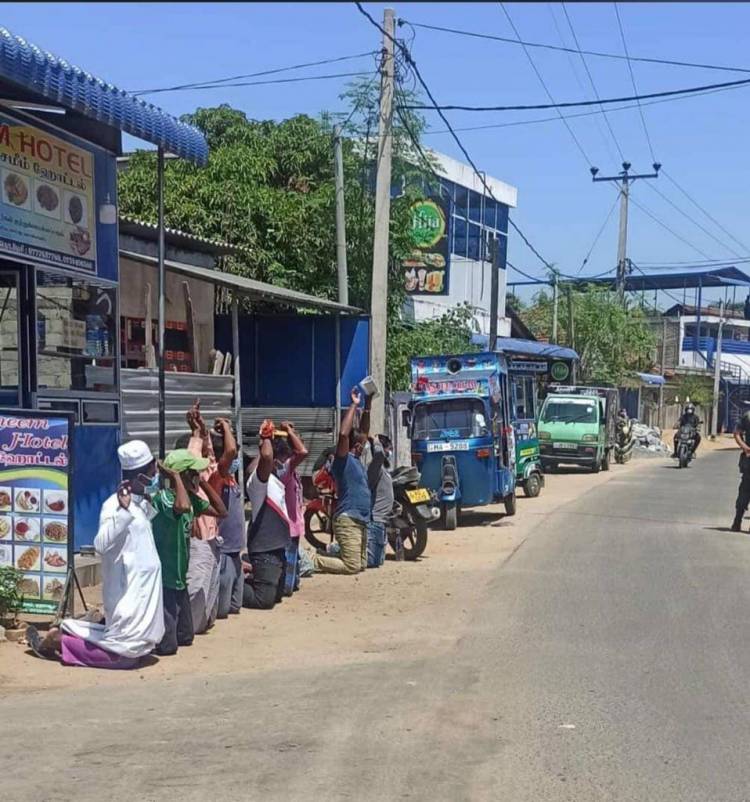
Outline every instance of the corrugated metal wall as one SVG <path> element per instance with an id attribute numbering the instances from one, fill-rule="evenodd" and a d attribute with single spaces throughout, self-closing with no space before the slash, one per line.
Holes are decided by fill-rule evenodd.
<path id="1" fill-rule="evenodd" d="M 177 438 L 188 432 L 184 415 L 196 398 L 201 398 L 201 408 L 207 423 L 211 424 L 216 417 L 227 417 L 231 419 L 233 415 L 233 377 L 190 373 L 166 372 L 166 449 L 172 449 Z M 158 374 L 157 370 L 135 369 L 125 369 L 121 371 L 122 423 L 123 440 L 140 439 L 148 443 L 154 453 L 158 452 Z"/>

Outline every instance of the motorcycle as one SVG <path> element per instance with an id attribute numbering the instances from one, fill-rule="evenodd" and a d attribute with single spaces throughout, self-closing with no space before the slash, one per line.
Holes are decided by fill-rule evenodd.
<path id="1" fill-rule="evenodd" d="M 681 425 L 677 439 L 677 446 L 675 455 L 678 461 L 679 468 L 687 468 L 694 455 L 696 429 L 693 425 Z"/>
<path id="2" fill-rule="evenodd" d="M 419 487 L 420 474 L 416 468 L 402 467 L 392 471 L 394 495 L 394 505 L 386 523 L 388 542 L 398 559 L 415 560 L 426 550 L 429 525 L 441 516 L 436 495 L 433 491 Z M 315 548 L 324 550 L 333 540 L 333 520 L 336 502 L 335 483 L 325 464 L 314 474 L 313 479 L 318 495 L 307 504 L 304 518 L 306 539 Z"/>
<path id="3" fill-rule="evenodd" d="M 618 417 L 616 421 L 616 433 L 614 451 L 615 461 L 619 464 L 623 464 L 631 459 L 635 441 L 633 435 L 633 419 L 626 417 Z"/>

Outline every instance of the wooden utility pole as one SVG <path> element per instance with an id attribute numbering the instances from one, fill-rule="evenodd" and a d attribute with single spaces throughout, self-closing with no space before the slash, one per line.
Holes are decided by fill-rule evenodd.
<path id="1" fill-rule="evenodd" d="M 392 123 L 394 84 L 394 9 L 385 8 L 384 13 L 383 61 L 381 79 L 375 205 L 371 299 L 370 362 L 371 374 L 380 392 L 373 400 L 371 414 L 371 432 L 378 433 L 385 431 L 385 381 L 386 359 L 389 238 L 392 137 Z"/>
<path id="2" fill-rule="evenodd" d="M 497 337 L 499 306 L 499 273 L 498 260 L 499 244 L 496 237 L 492 237 L 489 241 L 491 252 L 491 288 L 490 311 L 489 340 L 489 351 L 494 352 L 497 346 Z"/>

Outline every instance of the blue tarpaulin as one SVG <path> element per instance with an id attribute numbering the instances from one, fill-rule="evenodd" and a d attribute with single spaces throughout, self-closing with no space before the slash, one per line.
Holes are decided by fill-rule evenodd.
<path id="1" fill-rule="evenodd" d="M 576 361 L 580 358 L 574 349 L 553 344 L 517 338 L 503 337 L 498 337 L 496 349 L 505 353 L 529 356 L 542 357 L 548 359 L 556 359 Z M 488 348 L 489 340 L 488 335 L 476 334 L 472 336 L 472 343 L 484 348 Z"/>

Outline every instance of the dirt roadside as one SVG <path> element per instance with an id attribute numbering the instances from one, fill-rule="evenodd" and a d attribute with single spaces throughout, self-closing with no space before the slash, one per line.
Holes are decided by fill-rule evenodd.
<path id="1" fill-rule="evenodd" d="M 496 567 L 513 553 L 547 516 L 594 488 L 644 464 L 636 458 L 624 466 L 613 465 L 611 471 L 594 475 L 583 470 L 548 476 L 546 486 L 538 499 L 526 499 L 519 490 L 518 513 L 514 518 L 503 518 L 500 506 L 465 515 L 465 524 L 454 532 L 432 531 L 424 558 L 412 564 L 388 560 L 383 568 L 354 577 L 319 575 L 303 580 L 300 592 L 271 612 L 247 611 L 217 624 L 209 633 L 197 637 L 193 646 L 133 672 L 110 672 L 72 668 L 34 658 L 23 644 L 0 643 L 0 695 L 51 689 L 80 688 L 170 679 L 188 674 L 243 674 L 298 665 L 325 667 L 381 659 L 390 652 L 425 656 L 448 647 L 462 634 L 467 616 Z M 97 588 L 86 590 L 94 602 Z"/>

